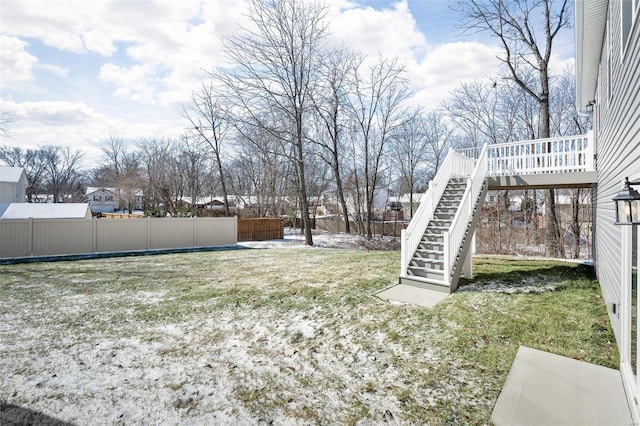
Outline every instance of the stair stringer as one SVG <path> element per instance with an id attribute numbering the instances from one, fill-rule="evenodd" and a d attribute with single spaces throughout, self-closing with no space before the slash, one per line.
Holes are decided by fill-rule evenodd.
<path id="1" fill-rule="evenodd" d="M 488 189 L 488 179 L 485 177 L 483 185 L 475 205 L 472 218 L 469 223 L 466 235 L 459 250 L 457 258 L 451 272 L 451 279 L 449 291 L 450 293 L 455 291 L 458 286 L 458 282 L 464 266 L 464 261 L 470 250 L 474 232 L 481 216 L 481 212 Z"/>

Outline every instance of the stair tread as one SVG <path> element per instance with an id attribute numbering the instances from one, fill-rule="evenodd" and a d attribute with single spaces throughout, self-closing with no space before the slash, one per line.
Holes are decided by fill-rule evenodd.
<path id="1" fill-rule="evenodd" d="M 449 285 L 442 280 L 439 280 L 431 278 L 424 277 L 416 275 L 407 275 L 406 279 L 407 278 L 411 280 L 414 279 L 419 282 L 423 282 L 425 283 L 444 287 L 449 288 Z"/>
<path id="2" fill-rule="evenodd" d="M 419 270 L 431 273 L 440 274 L 444 275 L 444 271 L 442 270 L 430 268 L 422 266 L 411 266 L 411 264 L 408 268 L 409 270 L 413 269 L 414 270 Z"/>
<path id="3" fill-rule="evenodd" d="M 414 256 L 411 260 L 413 260 L 426 263 L 432 263 L 443 264 L 444 262 L 444 260 L 442 259 L 438 259 L 422 258 Z"/>

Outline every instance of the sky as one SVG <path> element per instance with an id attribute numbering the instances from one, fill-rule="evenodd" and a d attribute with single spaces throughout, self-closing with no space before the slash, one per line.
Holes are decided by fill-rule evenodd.
<path id="1" fill-rule="evenodd" d="M 232 35 L 247 20 L 248 0 L 63 0 L 0 0 L 0 111 L 10 114 L 14 120 L 9 129 L 10 137 L 2 137 L 0 145 L 30 148 L 50 144 L 65 146 L 84 151 L 83 165 L 87 168 L 95 166 L 100 159 L 99 144 L 111 136 L 121 137 L 132 143 L 142 138 L 178 138 L 187 126 L 181 110 L 208 75 L 206 71 L 225 64 L 222 39 Z M 449 8 L 449 0 L 327 0 L 330 43 L 343 44 L 368 56 L 398 57 L 406 66 L 408 79 L 414 94 L 412 101 L 428 108 L 437 107 L 460 82 L 486 78 L 498 71 L 498 47 L 495 40 L 483 35 L 465 35 L 456 27 L 461 17 Z M 551 69 L 559 71 L 573 63 L 573 29 L 568 29 L 561 33 L 554 47 Z"/>

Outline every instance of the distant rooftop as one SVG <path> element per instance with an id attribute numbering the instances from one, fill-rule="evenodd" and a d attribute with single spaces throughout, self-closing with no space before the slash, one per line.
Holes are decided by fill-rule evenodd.
<path id="1" fill-rule="evenodd" d="M 23 168 L 17 167 L 10 167 L 0 166 L 0 182 L 19 182 L 20 179 L 24 170 Z"/>
<path id="2" fill-rule="evenodd" d="M 87 203 L 60 203 L 56 204 L 48 203 L 11 203 L 0 219 L 22 219 L 31 218 L 35 219 L 84 218 L 91 218 L 91 212 Z"/>

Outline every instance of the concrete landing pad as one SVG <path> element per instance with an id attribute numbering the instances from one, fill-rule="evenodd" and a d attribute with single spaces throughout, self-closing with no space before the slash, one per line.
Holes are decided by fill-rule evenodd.
<path id="1" fill-rule="evenodd" d="M 621 426 L 632 425 L 632 419 L 625 395 L 620 371 L 521 346 L 517 353 L 504 386 L 492 413 L 491 421 L 497 426 L 516 425 L 593 425 Z"/>
<path id="2" fill-rule="evenodd" d="M 443 300 L 449 295 L 448 293 L 425 289 L 403 284 L 398 284 L 377 294 L 381 299 L 398 302 L 417 305 L 430 308 L 433 307 Z"/>

